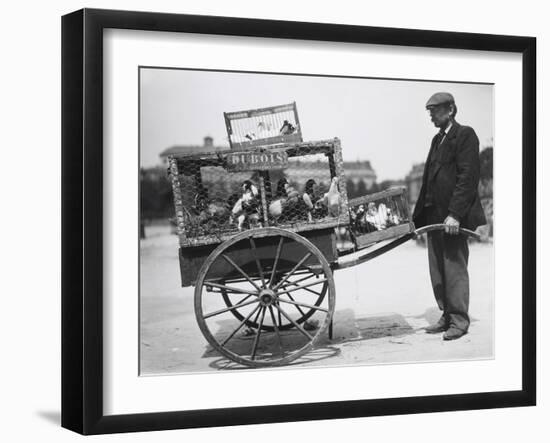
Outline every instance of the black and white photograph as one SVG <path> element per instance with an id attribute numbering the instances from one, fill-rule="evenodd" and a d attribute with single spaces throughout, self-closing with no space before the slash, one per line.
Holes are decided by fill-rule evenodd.
<path id="1" fill-rule="evenodd" d="M 139 260 L 139 375 L 145 376 L 243 370 L 352 366 L 494 359 L 495 344 L 495 295 L 493 216 L 494 84 L 393 78 L 331 76 L 192 69 L 184 67 L 139 66 Z"/>
<path id="2" fill-rule="evenodd" d="M 381 443 L 517 442 L 548 433 L 550 386 L 543 378 L 549 367 L 550 323 L 543 316 L 550 286 L 550 231 L 545 228 L 550 215 L 550 160 L 543 143 L 550 114 L 550 89 L 542 84 L 550 72 L 550 29 L 544 3 L 529 0 L 519 3 L 466 1 L 450 4 L 435 0 L 378 2 L 261 2 L 248 0 L 187 2 L 131 0 L 29 2 L 6 2 L 2 32 L 2 235 L 2 442 L 72 442 L 91 436 L 94 442 L 289 443 L 338 443 L 344 439 Z"/>

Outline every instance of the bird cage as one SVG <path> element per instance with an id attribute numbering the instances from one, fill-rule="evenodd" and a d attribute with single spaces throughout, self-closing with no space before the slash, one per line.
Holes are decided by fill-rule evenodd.
<path id="1" fill-rule="evenodd" d="M 404 235 L 414 230 L 414 225 L 411 220 L 406 193 L 406 187 L 393 187 L 383 191 L 352 199 L 349 202 L 350 226 L 350 230 L 355 240 L 356 247 L 360 249 L 374 243 Z"/>
<path id="2" fill-rule="evenodd" d="M 224 113 L 225 122 L 231 149 L 238 149 L 286 143 L 302 142 L 302 134 L 295 101 L 289 104 L 235 112 L 230 112 Z"/>
<path id="3" fill-rule="evenodd" d="M 246 149 L 187 155 L 177 155 L 169 157 L 170 173 L 174 197 L 178 233 L 182 247 L 221 243 L 241 231 L 264 227 L 278 227 L 298 232 L 332 228 L 349 223 L 349 218 L 340 141 L 336 139 L 322 141 L 287 144 L 268 148 L 254 147 Z"/>

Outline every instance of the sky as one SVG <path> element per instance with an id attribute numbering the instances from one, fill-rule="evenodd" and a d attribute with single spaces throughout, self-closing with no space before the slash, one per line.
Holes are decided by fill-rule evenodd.
<path id="1" fill-rule="evenodd" d="M 229 146 L 223 113 L 296 102 L 304 141 L 341 138 L 344 161 L 370 160 L 379 180 L 404 178 L 415 163 L 424 162 L 431 140 L 437 129 L 432 125 L 424 104 L 433 93 L 443 91 L 453 93 L 458 109 L 456 120 L 460 123 L 473 127 L 479 137 L 481 148 L 493 144 L 493 85 L 450 83 L 388 79 L 352 78 L 182 70 L 176 69 L 142 68 L 140 74 L 140 145 L 142 166 L 149 167 L 160 163 L 159 153 L 170 146 L 187 144 L 202 145 L 204 136 L 213 136 L 215 145 Z"/>

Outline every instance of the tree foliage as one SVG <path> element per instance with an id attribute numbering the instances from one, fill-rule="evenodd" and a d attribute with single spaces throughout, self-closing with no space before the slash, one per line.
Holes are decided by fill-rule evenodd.
<path id="1" fill-rule="evenodd" d="M 140 215 L 142 219 L 147 219 L 168 218 L 174 215 L 173 197 L 170 183 L 167 176 L 166 169 L 160 167 L 155 168 L 142 168 L 140 172 Z"/>
<path id="2" fill-rule="evenodd" d="M 487 147 L 480 152 L 480 177 L 481 181 L 489 180 L 493 178 L 493 147 Z"/>

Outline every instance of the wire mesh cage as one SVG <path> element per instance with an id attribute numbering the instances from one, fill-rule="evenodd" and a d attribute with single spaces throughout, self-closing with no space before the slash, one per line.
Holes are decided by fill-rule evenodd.
<path id="1" fill-rule="evenodd" d="M 285 228 L 295 232 L 335 227 L 349 222 L 345 184 L 342 166 L 341 146 L 338 138 L 325 141 L 287 144 L 270 148 L 258 147 L 241 150 L 189 155 L 170 156 L 170 173 L 173 189 L 178 233 L 181 246 L 196 246 L 218 243 L 243 230 L 272 226 Z"/>
<path id="2" fill-rule="evenodd" d="M 231 149 L 239 149 L 252 147 L 286 143 L 302 142 L 302 134 L 296 104 L 296 102 L 288 104 L 268 107 L 257 109 L 224 113 L 225 122 Z"/>
<path id="3" fill-rule="evenodd" d="M 381 192 L 374 193 L 369 195 L 356 198 L 349 201 L 350 225 L 350 230 L 353 237 L 358 248 L 364 247 L 383 240 L 396 237 L 410 232 L 415 229 L 410 218 L 409 207 L 405 187 L 393 187 Z"/>

